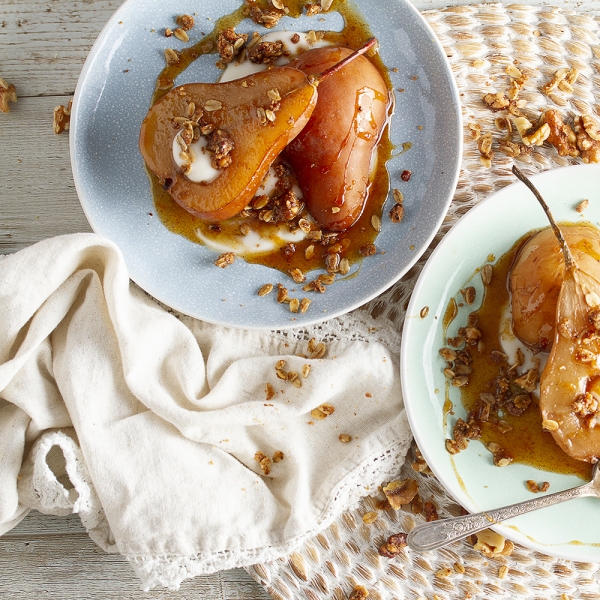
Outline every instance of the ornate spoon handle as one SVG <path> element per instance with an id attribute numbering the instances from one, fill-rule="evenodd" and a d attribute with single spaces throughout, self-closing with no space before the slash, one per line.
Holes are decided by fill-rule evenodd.
<path id="1" fill-rule="evenodd" d="M 584 485 L 493 510 L 474 514 L 428 522 L 413 529 L 409 534 L 407 540 L 408 546 L 414 550 L 421 551 L 432 550 L 480 531 L 500 522 L 538 509 L 556 504 L 573 498 L 596 495 L 592 482 Z"/>

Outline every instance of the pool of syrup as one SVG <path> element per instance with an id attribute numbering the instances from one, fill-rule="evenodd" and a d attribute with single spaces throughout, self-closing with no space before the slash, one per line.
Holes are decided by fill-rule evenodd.
<path id="1" fill-rule="evenodd" d="M 471 365 L 472 369 L 468 385 L 460 388 L 462 404 L 467 412 L 474 409 L 480 394 L 484 392 L 493 392 L 492 382 L 499 374 L 499 365 L 491 360 L 490 353 L 495 350 L 504 352 L 500 338 L 503 322 L 504 310 L 510 301 L 509 287 L 508 283 L 511 269 L 517 259 L 520 249 L 536 231 L 526 235 L 515 243 L 513 247 L 496 262 L 491 283 L 486 287 L 483 300 L 479 309 L 475 311 L 478 316 L 477 327 L 482 333 L 482 338 L 485 342 L 485 349 L 482 353 L 475 350 L 470 351 L 473 361 Z M 500 432 L 488 423 L 483 423 L 481 442 L 485 444 L 492 442 L 499 444 L 517 463 L 529 465 L 541 470 L 564 474 L 576 475 L 585 480 L 590 480 L 592 467 L 589 463 L 576 460 L 565 454 L 555 442 L 550 433 L 543 431 L 541 414 L 538 405 L 539 398 L 534 393 L 529 407 L 518 417 L 505 412 L 502 418 L 512 426 L 512 430 L 505 433 Z M 452 298 L 444 316 L 445 330 L 457 314 L 456 301 Z"/>
<path id="2" fill-rule="evenodd" d="M 370 58 L 386 82 L 390 93 L 390 103 L 388 109 L 388 121 L 376 149 L 375 165 L 372 173 L 368 196 L 362 215 L 350 229 L 339 234 L 338 240 L 347 248 L 342 255 L 352 264 L 360 262 L 363 258 L 359 248 L 374 243 L 379 232 L 372 225 L 373 215 L 383 220 L 383 208 L 390 189 L 390 180 L 386 165 L 392 155 L 394 147 L 390 140 L 389 123 L 394 107 L 392 85 L 386 68 L 378 54 Z M 221 222 L 218 233 L 213 232 L 209 224 L 190 214 L 176 203 L 167 191 L 163 189 L 155 175 L 148 171 L 156 211 L 163 224 L 171 231 L 185 237 L 195 243 L 202 244 L 197 232 L 201 231 L 203 236 L 220 244 L 227 244 L 227 238 L 239 237 L 239 220 Z M 268 0 L 258 0 L 250 4 L 244 4 L 234 12 L 218 19 L 212 32 L 193 45 L 182 50 L 179 64 L 166 66 L 158 76 L 152 104 L 159 99 L 173 87 L 176 78 L 197 59 L 205 54 L 215 55 L 218 36 L 226 29 L 236 26 L 247 17 L 251 6 L 272 10 Z M 244 251 L 243 257 L 247 262 L 262 264 L 285 272 L 294 267 L 306 272 L 323 267 L 326 248 L 308 240 L 295 242 L 296 252 L 284 252 L 279 248 L 268 252 L 256 253 Z M 333 44 L 357 49 L 373 36 L 368 25 L 360 13 L 342 0 L 334 0 L 331 10 L 341 13 L 345 24 L 341 32 L 324 32 L 324 39 Z M 263 237 L 272 238 L 277 226 L 249 217 L 248 224 Z M 305 0 L 286 1 L 290 17 L 299 17 L 303 11 Z M 312 258 L 306 258 L 305 251 L 310 244 L 316 245 Z M 410 143 L 404 143 L 402 153 L 410 148 Z"/>

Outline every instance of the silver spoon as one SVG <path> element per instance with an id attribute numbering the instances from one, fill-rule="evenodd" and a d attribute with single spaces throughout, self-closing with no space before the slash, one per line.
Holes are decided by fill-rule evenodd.
<path id="1" fill-rule="evenodd" d="M 462 516 L 429 522 L 416 527 L 408 534 L 407 543 L 410 548 L 417 551 L 424 551 L 433 550 L 450 543 L 456 541 L 508 519 L 542 508 L 566 501 L 575 498 L 591 496 L 600 497 L 600 462 L 596 462 L 593 468 L 591 481 L 583 485 L 493 510 Z"/>

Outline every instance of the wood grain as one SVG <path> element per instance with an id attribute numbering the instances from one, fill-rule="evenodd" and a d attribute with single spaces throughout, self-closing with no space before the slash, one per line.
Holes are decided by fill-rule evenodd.
<path id="1" fill-rule="evenodd" d="M 15 252 L 42 239 L 57 235 L 91 230 L 77 197 L 70 166 L 68 135 L 54 135 L 52 128 L 53 108 L 59 104 L 66 104 L 74 92 L 78 77 L 90 47 L 105 23 L 120 4 L 120 0 L 0 0 L 0 75 L 17 87 L 19 99 L 8 115 L 0 114 L 0 253 Z M 90 540 L 76 516 L 61 518 L 33 513 L 0 540 L 0 598 L 25 600 L 50 599 L 62 600 L 91 599 L 115 600 L 153 598 L 219 600 L 265 600 L 270 596 L 242 570 L 238 569 L 186 581 L 178 592 L 159 590 L 143 593 L 128 563 L 120 555 L 107 555 Z M 418 9 L 440 8 L 448 4 L 471 4 L 470 0 L 421 0 L 413 2 Z M 600 12 L 600 0 L 585 0 L 586 12 Z M 522 3 L 535 5 L 548 4 L 543 0 L 527 0 Z M 577 7 L 564 0 L 554 0 L 553 4 Z M 503 0 L 502 4 L 510 4 L 515 0 Z"/>
<path id="2" fill-rule="evenodd" d="M 78 516 L 58 517 L 43 515 L 34 511 L 15 528 L 0 538 L 0 598 L 15 600 L 45 599 L 68 600 L 113 600 L 162 599 L 185 600 L 189 599 L 216 600 L 266 600 L 270 597 L 243 569 L 236 569 L 207 576 L 200 576 L 184 582 L 178 592 L 160 589 L 142 593 L 139 581 L 125 559 L 117 554 L 107 554 L 92 542 L 81 524 Z"/>

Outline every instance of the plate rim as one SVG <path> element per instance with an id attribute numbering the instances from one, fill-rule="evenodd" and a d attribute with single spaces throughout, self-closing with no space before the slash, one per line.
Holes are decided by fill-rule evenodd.
<path id="1" fill-rule="evenodd" d="M 525 185 L 516 179 L 514 182 L 496 191 L 475 205 L 454 224 L 441 240 L 427 260 L 414 286 L 407 308 L 402 334 L 400 357 L 400 369 L 401 387 L 407 415 L 413 436 L 425 460 L 448 495 L 459 504 L 471 512 L 478 512 L 485 509 L 479 508 L 466 490 L 459 491 L 446 483 L 450 478 L 445 475 L 441 466 L 437 462 L 432 451 L 433 444 L 427 442 L 421 443 L 414 431 L 421 432 L 416 411 L 417 404 L 406 400 L 414 394 L 410 390 L 406 371 L 408 362 L 409 344 L 413 328 L 417 321 L 412 316 L 419 314 L 419 307 L 423 301 L 420 296 L 428 278 L 438 259 L 454 241 L 453 237 L 459 228 L 464 227 L 465 223 L 486 210 L 488 206 L 501 200 L 503 195 L 510 193 L 510 188 L 526 191 Z M 489 527 L 507 538 L 528 548 L 557 558 L 582 562 L 600 562 L 600 549 L 587 543 L 576 544 L 572 546 L 567 542 L 559 542 L 555 544 L 545 544 L 535 541 L 524 532 L 521 524 L 518 529 L 502 524 L 494 524 Z M 535 183 L 546 178 L 562 175 L 568 176 L 572 171 L 594 171 L 600 180 L 600 164 L 576 164 L 544 170 L 528 177 Z M 568 551 L 575 548 L 586 549 L 588 554 L 574 554 Z M 493 252 L 498 258 L 510 249 L 506 248 L 501 251 Z M 457 473 L 460 477 L 456 463 L 452 461 Z M 513 241 L 518 241 L 518 233 Z M 420 435 L 421 441 L 427 437 Z M 544 214 L 540 206 L 540 215 Z M 589 554 L 595 550 L 597 554 Z M 535 469 L 541 473 L 545 471 Z"/>

